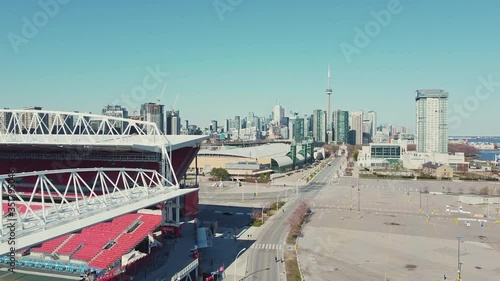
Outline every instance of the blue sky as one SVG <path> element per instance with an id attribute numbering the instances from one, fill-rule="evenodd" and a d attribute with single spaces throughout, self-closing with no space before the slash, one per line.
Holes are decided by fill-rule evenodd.
<path id="1" fill-rule="evenodd" d="M 316 108 L 326 108 L 326 68 L 331 63 L 333 74 L 333 88 L 332 109 L 377 111 L 379 122 L 415 126 L 414 90 L 424 88 L 442 88 L 450 92 L 450 108 L 469 103 L 462 115 L 452 112 L 453 122 L 450 126 L 450 134 L 500 135 L 496 115 L 500 101 L 500 84 L 494 81 L 492 87 L 484 87 L 481 101 L 474 95 L 482 77 L 500 82 L 500 39 L 498 35 L 500 2 L 495 0 L 482 0 L 480 5 L 473 1 L 401 0 L 397 13 L 363 46 L 355 43 L 356 27 L 362 30 L 374 20 L 372 12 L 387 11 L 390 1 L 258 0 L 245 0 L 224 12 L 217 12 L 213 0 L 87 1 L 65 0 L 43 25 L 43 10 L 39 1 L 6 1 L 0 3 L 0 43 L 1 107 L 17 108 L 29 105 L 40 105 L 48 109 L 98 112 L 105 104 L 119 102 L 133 110 L 141 103 L 156 100 L 166 79 L 168 87 L 160 101 L 169 107 L 179 95 L 175 108 L 181 110 L 181 117 L 204 127 L 213 119 L 221 120 L 254 111 L 257 115 L 269 115 L 277 99 L 287 109 L 309 114 Z M 150 80 L 146 95 L 130 99 L 133 91 L 143 86 L 148 74 L 147 67 L 169 73 L 168 77 L 159 77 L 160 83 Z M 361 48 L 347 60 L 341 47 L 342 43 Z M 36 31 L 24 28 L 23 16 L 35 25 Z M 220 0 L 221 5 L 230 5 L 230 0 Z"/>

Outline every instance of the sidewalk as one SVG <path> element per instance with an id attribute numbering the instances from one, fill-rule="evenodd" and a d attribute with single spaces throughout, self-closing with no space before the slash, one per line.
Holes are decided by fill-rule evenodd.
<path id="1" fill-rule="evenodd" d="M 139 272 L 134 280 L 149 281 L 154 281 L 166 279 L 168 281 L 177 273 L 193 262 L 193 258 L 191 254 L 191 249 L 193 249 L 195 244 L 194 239 L 195 225 L 191 221 L 183 224 L 181 233 L 181 237 L 175 240 L 171 239 L 167 240 L 166 243 L 159 241 L 164 244 L 163 250 L 160 255 L 161 255 L 156 262 L 161 267 L 152 272 L 146 269 Z M 168 253 L 168 255 L 164 254 Z"/>

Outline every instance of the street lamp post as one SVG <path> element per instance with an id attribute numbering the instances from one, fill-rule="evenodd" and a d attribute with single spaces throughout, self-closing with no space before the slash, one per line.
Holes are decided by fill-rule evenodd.
<path id="1" fill-rule="evenodd" d="M 420 188 L 419 190 L 419 210 L 421 213 L 422 209 L 422 201 L 421 199 L 422 195 L 421 197 L 422 193 Z"/>
<path id="2" fill-rule="evenodd" d="M 360 215 L 360 193 L 359 178 L 359 172 L 358 174 L 357 182 L 358 198 L 358 218 Z"/>
<path id="3" fill-rule="evenodd" d="M 427 195 L 426 198 L 426 203 L 427 215 L 429 215 L 429 204 L 428 206 L 429 200 L 429 195 Z"/>
<path id="4" fill-rule="evenodd" d="M 277 195 L 276 204 L 276 211 L 278 211 L 279 207 L 279 198 L 281 194 L 285 193 L 285 199 L 287 196 L 287 191 L 292 190 L 293 189 L 285 189 L 287 190 L 283 191 Z"/>
<path id="5" fill-rule="evenodd" d="M 457 272 L 458 274 L 457 281 L 461 281 L 461 267 L 462 263 L 460 261 L 460 246 L 461 238 L 460 236 L 456 238 L 458 238 L 458 255 L 457 260 L 458 258 Z"/>
<path id="6" fill-rule="evenodd" d="M 245 186 L 241 185 L 242 191 L 242 202 L 244 202 L 244 187 Z M 239 186 L 239 183 L 238 184 Z"/>
<path id="7" fill-rule="evenodd" d="M 269 202 L 265 204 L 264 205 L 262 208 L 261 215 L 262 224 L 264 224 L 264 210 L 266 205 L 270 204 L 272 202 Z"/>
<path id="8" fill-rule="evenodd" d="M 236 281 L 236 262 L 239 256 L 242 252 L 246 250 L 246 248 L 243 248 L 237 255 L 234 262 L 234 281 Z"/>
<path id="9" fill-rule="evenodd" d="M 258 197 L 258 182 L 259 181 L 255 180 L 255 186 L 256 188 L 255 197 Z"/>

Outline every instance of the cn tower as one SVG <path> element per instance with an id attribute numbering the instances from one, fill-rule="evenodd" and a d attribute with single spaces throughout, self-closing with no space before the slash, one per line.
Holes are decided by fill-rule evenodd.
<path id="1" fill-rule="evenodd" d="M 328 65 L 328 88 L 326 89 L 326 93 L 328 97 L 327 125 L 327 144 L 329 141 L 332 133 L 331 114 L 332 114 L 331 109 L 331 96 L 332 92 L 331 85 L 331 76 L 330 65 Z"/>

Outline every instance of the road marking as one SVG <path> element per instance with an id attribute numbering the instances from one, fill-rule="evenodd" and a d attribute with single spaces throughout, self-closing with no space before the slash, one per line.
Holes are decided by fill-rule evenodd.
<path id="1" fill-rule="evenodd" d="M 261 244 L 255 243 L 257 244 L 253 244 L 250 248 L 252 249 L 263 250 L 281 250 L 285 247 L 281 244 Z"/>
<path id="2" fill-rule="evenodd" d="M 214 211 L 214 213 L 221 214 L 223 212 L 221 211 Z"/>
<path id="3" fill-rule="evenodd" d="M 239 212 L 237 213 L 235 214 L 237 215 L 245 215 L 243 213 Z"/>

